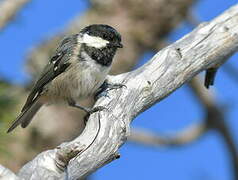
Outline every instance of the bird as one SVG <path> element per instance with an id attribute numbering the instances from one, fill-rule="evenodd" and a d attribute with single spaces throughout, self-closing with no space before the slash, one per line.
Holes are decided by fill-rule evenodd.
<path id="1" fill-rule="evenodd" d="M 105 24 L 92 24 L 85 27 L 77 34 L 70 35 L 66 37 L 60 42 L 53 55 L 48 62 L 33 87 L 19 115 L 11 125 L 7 132 L 8 133 L 15 129 L 19 124 L 23 128 L 27 127 L 38 110 L 44 105 L 48 105 L 62 103 L 69 106 L 78 108 L 90 114 L 101 109 L 99 108 L 90 108 L 84 107 L 77 103 L 78 100 L 83 99 L 95 94 L 99 88 L 103 85 L 110 70 L 114 55 L 118 49 L 123 47 L 120 34 L 117 30 L 110 26 Z"/>

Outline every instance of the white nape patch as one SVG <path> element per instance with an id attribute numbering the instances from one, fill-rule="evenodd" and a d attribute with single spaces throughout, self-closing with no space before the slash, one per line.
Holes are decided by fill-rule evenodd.
<path id="1" fill-rule="evenodd" d="M 87 35 L 89 34 L 84 34 L 82 38 L 82 43 L 86 43 L 87 45 L 88 46 L 98 48 L 102 48 L 106 47 L 106 45 L 110 42 L 99 37 L 93 36 Z"/>

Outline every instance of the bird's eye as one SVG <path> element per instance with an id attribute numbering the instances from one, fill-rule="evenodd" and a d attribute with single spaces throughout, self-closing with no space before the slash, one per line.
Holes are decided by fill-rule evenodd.
<path id="1" fill-rule="evenodd" d="M 107 35 L 105 34 L 103 34 L 103 39 L 107 39 Z"/>

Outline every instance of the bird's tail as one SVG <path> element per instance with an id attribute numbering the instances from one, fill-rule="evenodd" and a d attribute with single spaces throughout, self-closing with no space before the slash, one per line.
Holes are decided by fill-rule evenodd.
<path id="1" fill-rule="evenodd" d="M 28 125 L 31 121 L 33 117 L 40 108 L 41 108 L 42 105 L 43 104 L 37 101 L 35 101 L 31 106 L 22 112 L 21 113 L 12 124 L 8 130 L 7 133 L 11 132 L 13 130 L 19 125 L 21 124 L 21 127 L 24 128 L 28 126 Z"/>
<path id="2" fill-rule="evenodd" d="M 213 85 L 214 83 L 217 70 L 216 68 L 211 68 L 207 70 L 205 76 L 205 80 L 204 84 L 207 89 L 209 89 L 209 86 Z"/>

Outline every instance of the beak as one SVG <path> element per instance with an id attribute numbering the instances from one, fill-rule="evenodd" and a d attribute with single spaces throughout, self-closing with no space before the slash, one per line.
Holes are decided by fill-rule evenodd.
<path id="1" fill-rule="evenodd" d="M 119 42 L 120 43 L 116 43 L 115 46 L 118 48 L 123 48 L 123 45 Z"/>

